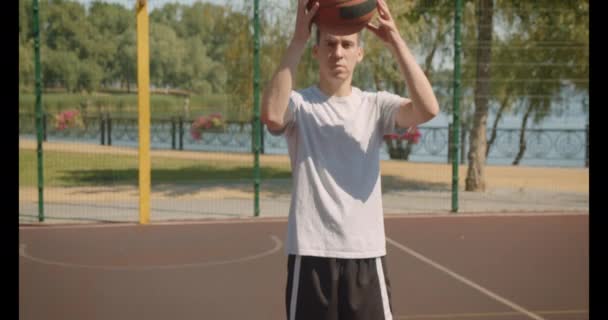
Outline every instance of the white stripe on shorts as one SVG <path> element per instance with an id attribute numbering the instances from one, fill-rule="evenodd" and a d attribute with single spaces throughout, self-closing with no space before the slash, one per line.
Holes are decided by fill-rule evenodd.
<path id="1" fill-rule="evenodd" d="M 376 267 L 378 275 L 378 279 L 380 286 L 382 300 L 383 304 L 384 314 L 384 319 L 387 320 L 392 320 L 392 314 L 391 314 L 387 291 L 385 279 L 382 266 L 381 258 L 379 257 L 377 258 L 376 259 Z"/>
<path id="2" fill-rule="evenodd" d="M 290 315 L 289 320 L 295 320 L 298 290 L 300 274 L 301 256 L 297 255 L 295 256 L 294 269 L 292 283 L 291 297 L 290 306 Z"/>

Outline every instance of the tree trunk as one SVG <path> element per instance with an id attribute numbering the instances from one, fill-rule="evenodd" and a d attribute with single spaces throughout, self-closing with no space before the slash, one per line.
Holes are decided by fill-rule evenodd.
<path id="1" fill-rule="evenodd" d="M 486 151 L 486 160 L 490 152 L 491 147 L 493 144 L 496 138 L 497 134 L 497 127 L 503 113 L 506 109 L 508 107 L 509 97 L 508 93 L 506 94 L 501 102 L 501 106 L 500 107 L 493 124 L 490 138 L 488 141 Z"/>
<path id="2" fill-rule="evenodd" d="M 526 150 L 526 144 L 525 135 L 527 123 L 529 117 L 533 109 L 531 106 L 529 106 L 523 118 L 521 127 L 520 132 L 519 147 L 520 145 L 519 151 L 514 160 L 512 164 L 513 166 L 518 165 L 522 158 Z"/>
<path id="3" fill-rule="evenodd" d="M 430 75 L 432 68 L 432 62 L 440 42 L 440 37 L 441 25 L 439 25 L 439 30 L 437 31 L 437 35 L 434 42 L 432 47 L 429 53 L 426 57 L 425 60 L 425 64 L 423 72 L 429 80 L 431 79 L 431 75 Z"/>
<path id="4" fill-rule="evenodd" d="M 378 91 L 382 90 L 381 82 L 379 77 L 378 72 L 374 72 L 373 74 L 375 86 L 376 86 L 376 91 Z"/>
<path id="5" fill-rule="evenodd" d="M 490 93 L 490 73 L 491 51 L 493 24 L 492 20 L 493 16 L 493 0 L 479 0 L 478 5 L 479 13 L 477 17 L 478 40 L 477 55 L 477 70 L 475 92 L 475 110 L 473 120 L 473 127 L 471 131 L 470 143 L 470 147 L 468 155 L 469 164 L 465 184 L 465 191 L 485 191 L 486 186 L 484 173 L 486 144 L 486 126 L 488 111 L 488 97 Z"/>
<path id="6" fill-rule="evenodd" d="M 405 94 L 405 88 L 406 90 L 405 84 L 401 81 L 394 81 L 393 84 L 393 90 L 401 95 Z"/>

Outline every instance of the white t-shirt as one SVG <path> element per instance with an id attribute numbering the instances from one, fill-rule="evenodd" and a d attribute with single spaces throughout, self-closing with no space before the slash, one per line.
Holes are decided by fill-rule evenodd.
<path id="1" fill-rule="evenodd" d="M 387 92 L 363 92 L 353 86 L 351 95 L 344 97 L 327 97 L 316 85 L 302 90 L 291 92 L 287 114 L 288 119 L 286 127 L 279 132 L 270 132 L 275 135 L 284 134 L 287 140 L 292 172 L 293 183 L 286 244 L 286 254 L 344 258 L 370 258 L 386 255 L 386 250 L 380 177 L 380 150 L 383 146 L 383 135 L 394 131 L 396 110 L 406 99 Z"/>

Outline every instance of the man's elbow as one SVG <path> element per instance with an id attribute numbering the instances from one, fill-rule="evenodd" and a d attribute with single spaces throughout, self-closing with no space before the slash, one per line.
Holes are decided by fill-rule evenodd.
<path id="1" fill-rule="evenodd" d="M 284 125 L 283 124 L 276 121 L 274 121 L 266 119 L 266 121 L 263 121 L 264 125 L 271 131 L 279 131 L 283 129 L 284 127 Z"/>
<path id="2" fill-rule="evenodd" d="M 438 103 L 435 101 L 427 106 L 427 108 L 425 108 L 427 120 L 425 121 L 428 121 L 436 117 L 440 113 L 440 109 Z"/>
<path id="3" fill-rule="evenodd" d="M 271 106 L 265 103 L 263 102 L 261 106 L 261 111 L 260 118 L 262 123 L 266 125 L 268 125 L 272 120 L 271 110 L 272 110 Z M 265 100 L 267 99 L 262 99 Z"/>
<path id="4" fill-rule="evenodd" d="M 264 108 L 263 109 L 261 115 L 261 122 L 265 125 L 270 129 L 278 129 L 282 128 L 283 124 L 281 123 L 283 122 L 281 118 L 273 113 L 268 111 L 269 107 L 268 109 Z"/>
<path id="5" fill-rule="evenodd" d="M 268 126 L 270 122 L 270 115 L 266 112 L 263 110 L 260 116 L 261 121 L 263 124 Z"/>

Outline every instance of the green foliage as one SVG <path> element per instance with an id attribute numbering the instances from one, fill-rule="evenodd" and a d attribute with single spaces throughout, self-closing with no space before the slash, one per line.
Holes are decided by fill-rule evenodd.
<path id="1" fill-rule="evenodd" d="M 35 82 L 34 75 L 34 54 L 33 45 L 30 45 L 30 43 L 19 43 L 19 77 L 20 91 L 24 91 L 34 86 Z"/>
<path id="2" fill-rule="evenodd" d="M 243 8 L 234 11 L 228 1 L 223 5 L 199 2 L 191 3 L 168 3 L 150 12 L 150 72 L 152 88 L 185 90 L 190 92 L 190 110 L 213 108 L 245 121 L 250 120 L 253 101 L 253 75 L 252 2 L 245 2 Z M 494 9 L 495 23 L 491 62 L 490 107 L 506 100 L 511 112 L 519 112 L 515 106 L 534 107 L 534 120 L 567 106 L 556 101 L 568 90 L 584 97 L 588 93 L 589 55 L 589 1 L 551 1 L 497 0 Z M 78 95 L 61 103 L 67 105 L 85 95 L 95 105 L 95 93 L 113 90 L 133 95 L 137 92 L 136 23 L 133 8 L 101 1 L 90 2 L 87 11 L 81 2 L 62 0 L 40 0 L 42 80 L 46 90 L 59 89 Z M 392 1 L 389 7 L 403 37 L 431 81 L 444 112 L 451 112 L 454 2 L 447 0 Z M 261 36 L 260 40 L 261 88 L 265 86 L 279 62 L 290 39 L 295 19 L 295 2 L 270 4 L 261 1 Z M 365 57 L 354 76 L 354 84 L 365 89 L 388 90 L 407 96 L 407 88 L 390 51 L 370 32 L 363 32 Z M 476 76 L 477 52 L 478 44 L 476 18 L 480 11 L 476 1 L 465 0 L 462 28 L 463 41 L 462 70 L 462 118 L 465 123 L 472 112 Z M 19 87 L 22 94 L 33 92 L 34 82 L 32 1 L 19 0 Z M 317 77 L 316 62 L 308 49 L 299 65 L 296 83 L 298 87 L 309 86 Z M 151 108 L 160 112 L 175 112 L 183 110 L 183 97 L 172 101 L 154 98 Z M 123 100 L 111 98 L 106 109 L 136 112 L 135 96 Z M 44 96 L 43 103 L 56 97 Z M 551 80 L 533 82 L 528 79 Z"/>
<path id="3" fill-rule="evenodd" d="M 98 90 L 101 81 L 103 76 L 103 71 L 101 67 L 94 61 L 90 59 L 79 62 L 77 86 L 78 91 L 85 91 L 91 93 Z"/>

